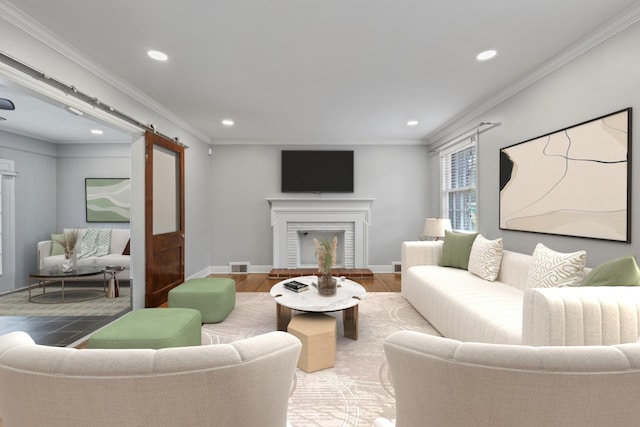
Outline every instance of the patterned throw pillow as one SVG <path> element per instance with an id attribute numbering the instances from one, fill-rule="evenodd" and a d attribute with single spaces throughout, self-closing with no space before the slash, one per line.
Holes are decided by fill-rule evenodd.
<path id="1" fill-rule="evenodd" d="M 554 251 L 548 248 L 539 242 L 534 250 L 532 263 L 528 271 L 527 284 L 527 288 L 538 287 L 538 288 L 547 287 L 576 286 L 580 285 L 584 277 L 584 269 L 586 262 L 586 253 L 584 250 L 572 253 L 562 253 Z"/>
<path id="2" fill-rule="evenodd" d="M 498 275 L 500 269 L 502 257 L 503 243 L 502 238 L 494 240 L 489 240 L 480 234 L 476 238 L 472 246 L 468 266 L 468 271 L 480 277 L 485 280 L 491 281 L 495 281 Z"/>

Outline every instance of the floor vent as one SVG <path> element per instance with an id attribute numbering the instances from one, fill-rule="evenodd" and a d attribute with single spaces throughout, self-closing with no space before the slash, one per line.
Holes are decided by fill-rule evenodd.
<path id="1" fill-rule="evenodd" d="M 402 262 L 392 262 L 392 269 L 393 273 L 400 274 L 402 270 L 401 263 Z"/>
<path id="2" fill-rule="evenodd" d="M 230 262 L 230 272 L 233 273 L 248 273 L 249 263 L 250 262 Z"/>

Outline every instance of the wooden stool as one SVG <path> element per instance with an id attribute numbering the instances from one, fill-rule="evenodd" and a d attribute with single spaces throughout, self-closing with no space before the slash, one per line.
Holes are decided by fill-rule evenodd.
<path id="1" fill-rule="evenodd" d="M 336 347 L 336 318 L 320 313 L 305 313 L 293 317 L 288 326 L 288 332 L 298 338 L 302 343 L 302 348 L 297 367 L 307 372 L 313 372 L 334 366 Z"/>

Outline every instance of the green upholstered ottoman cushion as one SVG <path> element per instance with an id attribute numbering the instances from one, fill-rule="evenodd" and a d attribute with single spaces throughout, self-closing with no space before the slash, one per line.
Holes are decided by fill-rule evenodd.
<path id="1" fill-rule="evenodd" d="M 150 308 L 133 311 L 93 334 L 89 339 L 88 348 L 144 348 L 155 349 L 172 347 L 195 346 L 201 345 L 201 316 L 198 310 L 183 308 Z"/>
<path id="2" fill-rule="evenodd" d="M 228 278 L 199 278 L 197 279 L 190 279 L 170 291 L 169 290 L 168 301 L 169 307 L 193 308 L 199 310 L 201 314 L 203 323 L 217 323 L 223 321 L 235 306 L 235 280 Z"/>

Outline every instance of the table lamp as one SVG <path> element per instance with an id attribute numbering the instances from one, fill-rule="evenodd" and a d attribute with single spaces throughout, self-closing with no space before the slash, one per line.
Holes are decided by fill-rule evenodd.
<path id="1" fill-rule="evenodd" d="M 423 238 L 434 238 L 436 241 L 445 236 L 445 230 L 451 230 L 452 228 L 450 219 L 444 218 L 426 218 L 422 235 Z"/>

